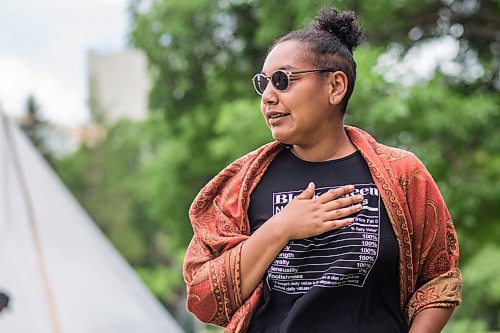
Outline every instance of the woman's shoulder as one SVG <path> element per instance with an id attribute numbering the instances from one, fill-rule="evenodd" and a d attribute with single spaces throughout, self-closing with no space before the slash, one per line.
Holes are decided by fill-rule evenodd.
<path id="1" fill-rule="evenodd" d="M 215 187 L 217 188 L 231 179 L 238 175 L 246 174 L 251 167 L 256 164 L 258 165 L 260 161 L 267 159 L 271 155 L 278 151 L 283 144 L 275 141 L 263 145 L 252 151 L 236 159 L 224 168 L 206 184 L 202 191 Z"/>
<path id="2" fill-rule="evenodd" d="M 377 142 L 375 152 L 376 150 L 377 155 L 386 159 L 391 163 L 399 163 L 403 164 L 413 160 L 419 160 L 415 154 L 410 151 L 401 148 L 389 146 Z"/>
<path id="3" fill-rule="evenodd" d="M 246 154 L 238 158 L 226 167 L 227 168 L 235 169 L 239 169 L 243 166 L 254 161 L 259 159 L 264 158 L 270 154 L 275 153 L 277 149 L 281 148 L 285 145 L 277 141 L 273 141 L 265 144 Z"/>
<path id="4" fill-rule="evenodd" d="M 421 164 L 420 159 L 413 153 L 407 150 L 401 148 L 389 146 L 381 143 L 374 139 L 374 137 L 367 132 L 358 128 L 351 126 L 345 126 L 350 139 L 354 141 L 355 145 L 367 155 L 376 156 L 386 164 L 388 164 L 392 167 L 401 168 L 405 168 L 414 164 Z"/>
<path id="5" fill-rule="evenodd" d="M 417 173 L 429 174 L 424 164 L 416 154 L 410 151 L 401 148 L 393 147 L 378 143 L 377 146 L 376 152 L 379 157 L 386 160 L 392 169 L 396 174 L 413 175 Z"/>

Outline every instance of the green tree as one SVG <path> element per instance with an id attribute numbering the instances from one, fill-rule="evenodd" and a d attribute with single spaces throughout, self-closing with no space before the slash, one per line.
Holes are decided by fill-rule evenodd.
<path id="1" fill-rule="evenodd" d="M 21 128 L 26 134 L 33 144 L 40 152 L 49 163 L 53 163 L 53 155 L 48 143 L 48 137 L 53 130 L 51 125 L 44 120 L 42 114 L 40 105 L 34 95 L 29 95 L 25 104 L 25 112 L 23 120 L 21 124 Z"/>
<path id="2" fill-rule="evenodd" d="M 91 146 L 82 145 L 79 150 L 72 155 L 59 159 L 58 168 L 59 173 L 68 186 L 73 189 L 78 189 L 76 196 L 97 223 L 129 262 L 136 265 L 146 264 L 148 260 L 148 253 L 155 252 L 148 248 L 151 244 L 148 225 L 150 221 L 145 214 L 144 202 L 136 192 L 140 180 L 137 176 L 141 163 L 142 153 L 146 141 L 141 134 L 141 126 L 125 121 L 121 121 L 108 130 L 105 138 Z"/>

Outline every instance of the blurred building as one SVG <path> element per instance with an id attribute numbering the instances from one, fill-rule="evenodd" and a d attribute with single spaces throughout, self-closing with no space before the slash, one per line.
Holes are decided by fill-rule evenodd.
<path id="1" fill-rule="evenodd" d="M 147 113 L 147 103 L 150 84 L 147 72 L 147 61 L 143 53 L 137 50 L 132 49 L 114 53 L 104 53 L 93 51 L 89 51 L 87 55 L 88 71 L 88 85 L 89 107 L 94 121 L 98 121 L 102 119 L 108 123 L 112 123 L 122 118 L 129 118 L 135 120 L 140 120 L 146 117 Z"/>
<path id="2" fill-rule="evenodd" d="M 147 66 L 147 61 L 143 53 L 134 49 L 130 49 L 118 52 L 110 53 L 91 51 L 87 52 L 88 78 L 87 86 L 88 106 L 92 118 L 91 122 L 77 127 L 65 126 L 47 121 L 43 116 L 35 96 L 31 95 L 27 99 L 25 113 L 19 116 L 10 116 L 14 121 L 19 124 L 42 153 L 49 152 L 57 156 L 62 156 L 73 153 L 81 144 L 92 146 L 106 135 L 103 125 L 110 125 L 122 118 L 128 118 L 132 120 L 142 120 L 147 116 L 148 108 L 148 95 L 150 87 Z M 5 112 L 0 105 L 0 113 Z"/>
<path id="3" fill-rule="evenodd" d="M 40 152 L 45 155 L 46 154 L 53 155 L 57 157 L 61 157 L 73 153 L 79 148 L 81 144 L 88 146 L 92 146 L 106 136 L 103 128 L 97 124 L 91 123 L 76 127 L 66 126 L 49 122 L 43 119 L 33 117 L 31 113 L 16 117 L 12 116 L 5 116 L 20 126 Z M 0 108 L 0 115 L 2 111 Z"/>

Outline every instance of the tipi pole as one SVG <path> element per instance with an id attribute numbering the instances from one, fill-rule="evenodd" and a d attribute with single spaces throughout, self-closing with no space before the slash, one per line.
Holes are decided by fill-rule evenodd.
<path id="1" fill-rule="evenodd" d="M 5 130 L 7 142 L 6 143 L 9 150 L 10 150 L 15 171 L 21 185 L 21 189 L 25 204 L 33 242 L 35 250 L 38 266 L 42 279 L 44 291 L 46 295 L 52 329 L 53 333 L 61 333 L 60 325 L 58 320 L 56 308 L 50 283 L 46 269 L 46 266 L 41 247 L 37 226 L 35 220 L 33 205 L 28 189 L 21 165 L 15 141 L 12 136 L 8 121 L 5 115 L 0 111 L 0 116 Z"/>

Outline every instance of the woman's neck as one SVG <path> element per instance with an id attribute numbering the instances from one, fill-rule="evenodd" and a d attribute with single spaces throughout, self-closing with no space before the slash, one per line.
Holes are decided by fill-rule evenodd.
<path id="1" fill-rule="evenodd" d="M 333 129 L 329 135 L 322 138 L 313 144 L 305 145 L 296 144 L 292 145 L 291 150 L 296 156 L 303 160 L 313 162 L 319 162 L 337 159 L 345 157 L 355 152 L 357 149 L 348 137 L 342 125 L 339 128 Z"/>

